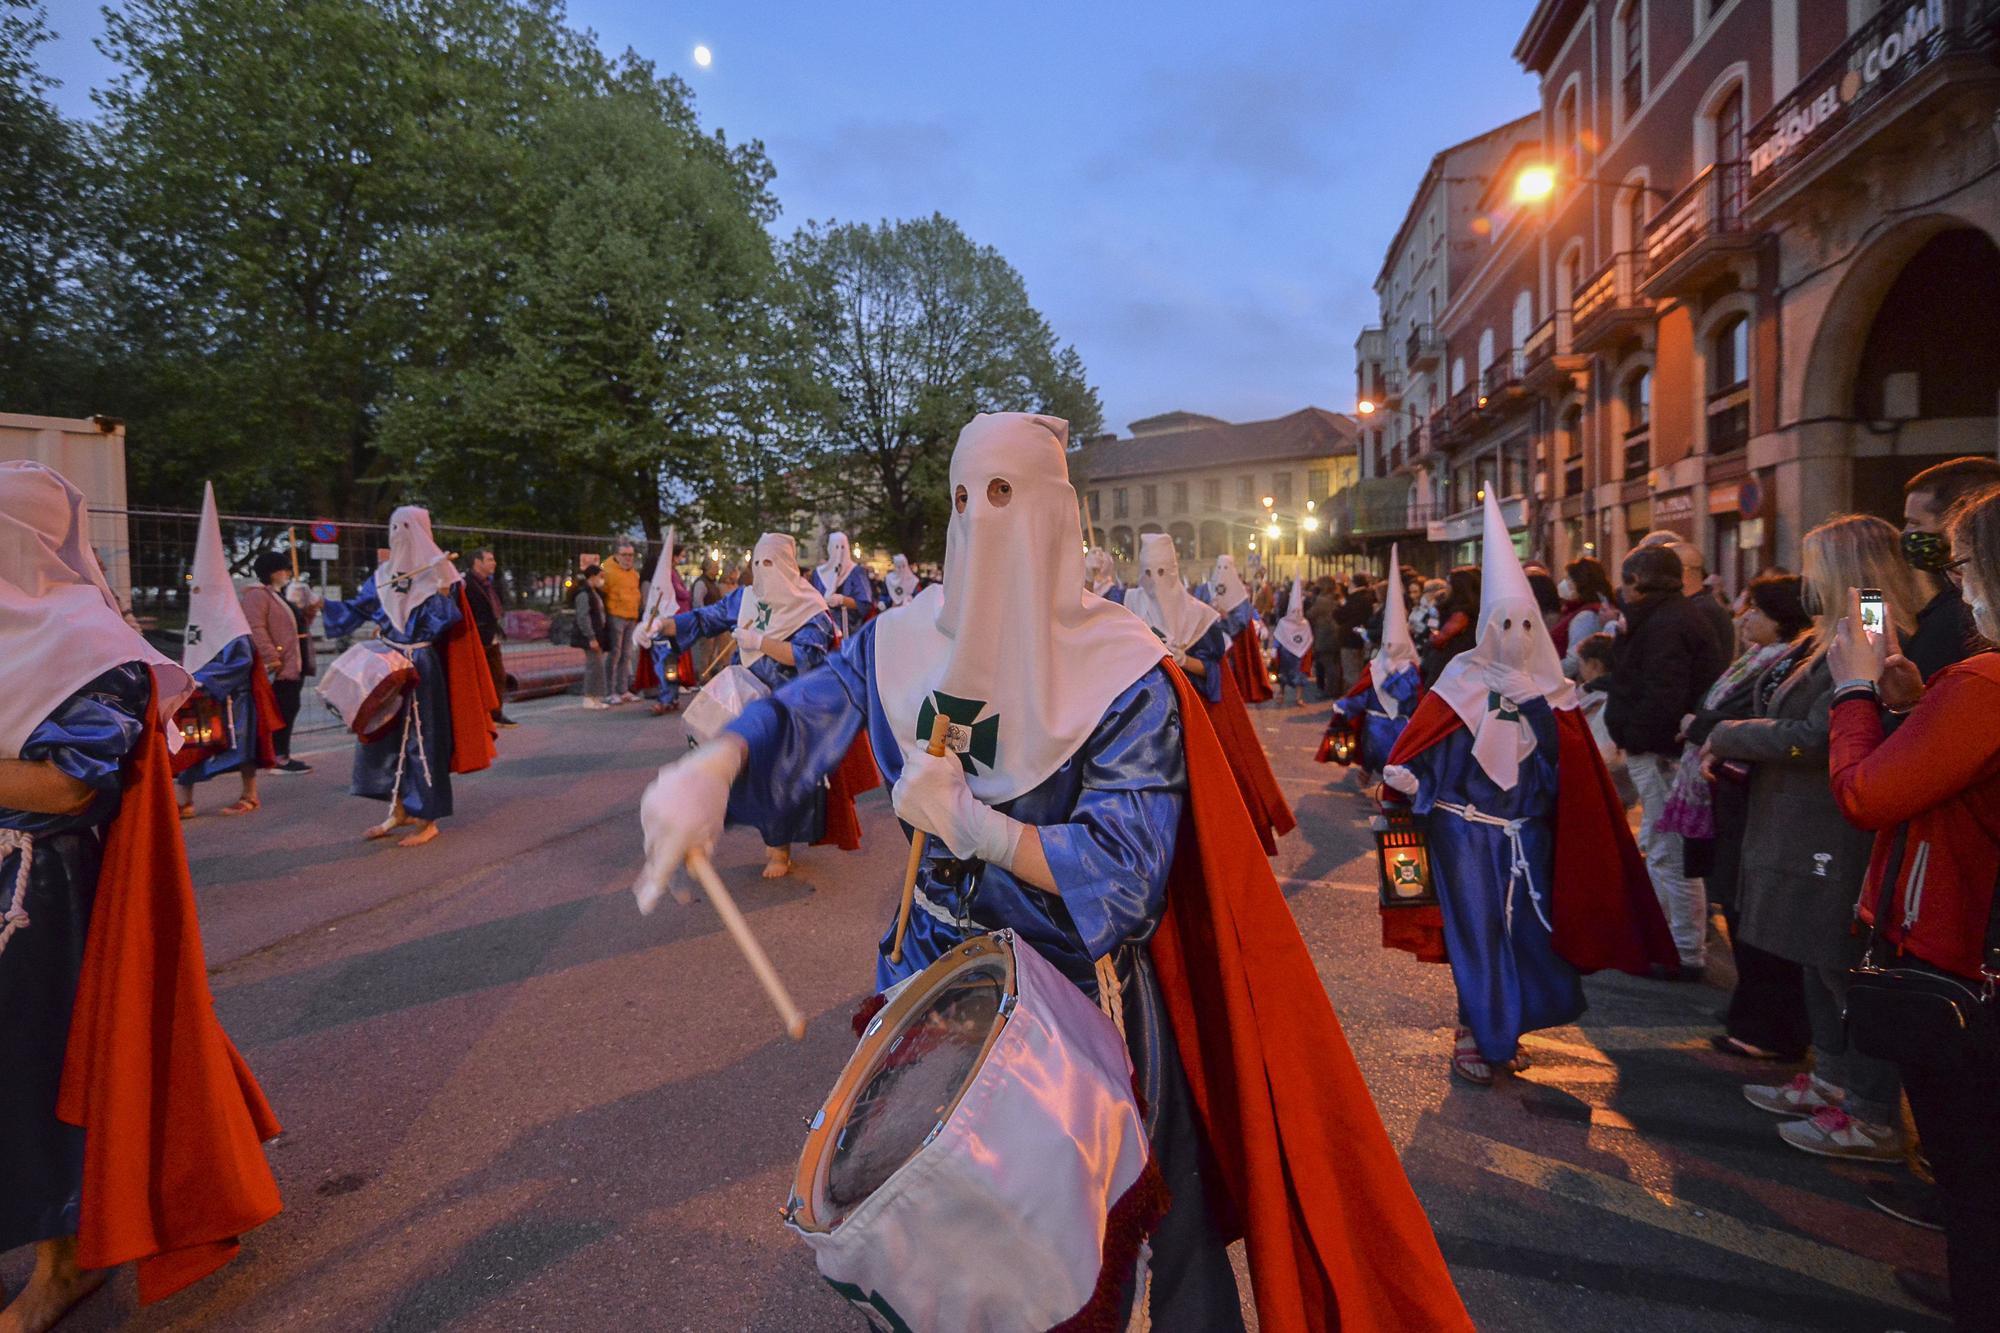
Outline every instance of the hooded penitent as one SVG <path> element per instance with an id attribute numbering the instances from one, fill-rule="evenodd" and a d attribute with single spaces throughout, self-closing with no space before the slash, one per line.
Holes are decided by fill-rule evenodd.
<path id="1" fill-rule="evenodd" d="M 1520 763 L 1534 750 L 1535 738 L 1520 716 L 1518 705 L 1534 697 L 1546 698 L 1553 709 L 1575 708 L 1574 690 L 1564 673 L 1494 496 L 1497 490 L 1489 483 L 1485 500 L 1482 589 L 1475 647 L 1450 661 L 1431 691 L 1452 708 L 1474 739 L 1473 756 L 1486 773 L 1501 789 L 1511 789 L 1517 781 Z"/>
<path id="2" fill-rule="evenodd" d="M 1084 559 L 1085 584 L 1089 591 L 1102 596 L 1118 583 L 1114 558 L 1109 550 L 1101 547 L 1090 547 Z"/>
<path id="3" fill-rule="evenodd" d="M 390 559 L 375 570 L 375 590 L 384 613 L 398 632 L 406 631 L 411 613 L 431 596 L 461 583 L 463 577 L 434 539 L 429 510 L 418 506 L 402 506 L 392 512 L 389 530 Z"/>
<path id="4" fill-rule="evenodd" d="M 1278 622 L 1274 634 L 1277 643 L 1294 658 L 1302 661 L 1311 649 L 1313 640 L 1312 628 L 1305 616 L 1305 602 L 1302 579 L 1294 577 L 1285 615 Z"/>
<path id="5" fill-rule="evenodd" d="M 816 569 L 822 586 L 829 592 L 837 591 L 854 567 L 850 540 L 844 532 L 833 532 L 827 539 L 827 560 Z"/>
<path id="6" fill-rule="evenodd" d="M 1392 718 L 1398 716 L 1399 704 L 1387 685 L 1403 669 L 1418 667 L 1419 660 L 1409 628 L 1408 615 L 1399 560 L 1399 544 L 1392 544 L 1389 562 L 1389 576 L 1384 585 L 1385 604 L 1382 641 L 1369 663 L 1373 690 L 1384 712 Z"/>
<path id="7" fill-rule="evenodd" d="M 1159 640 L 1125 609 L 1085 591 L 1077 502 L 1063 459 L 1068 424 L 1052 417 L 1004 412 L 978 416 L 963 429 L 951 460 L 952 511 L 948 524 L 943 588 L 928 588 L 910 607 L 884 618 L 877 633 L 876 674 L 885 712 L 906 749 L 926 732 L 919 715 L 938 707 L 958 721 L 951 741 L 965 763 L 972 792 L 988 804 L 1000 804 L 1033 789 L 1054 772 L 1097 727 L 1112 702 L 1164 656 Z"/>
<path id="8" fill-rule="evenodd" d="M 752 581 L 739 602 L 738 627 L 757 630 L 770 640 L 783 641 L 815 616 L 828 612 L 825 600 L 800 573 L 795 539 L 785 534 L 767 533 L 760 537 L 752 553 Z M 746 668 L 764 655 L 761 651 L 740 650 L 740 661 Z"/>
<path id="9" fill-rule="evenodd" d="M 893 557 L 892 568 L 884 582 L 893 606 L 906 605 L 917 593 L 920 580 L 910 566 L 907 556 L 899 553 Z"/>
<path id="10" fill-rule="evenodd" d="M 171 718 L 195 687 L 189 672 L 157 652 L 125 622 L 89 542 L 86 497 L 57 472 L 40 463 L 22 460 L 0 463 L 0 644 L 0 758 L 16 758 L 31 733 L 77 690 L 111 668 L 133 661 L 143 662 L 152 671 L 157 718 L 171 739 Z"/>
<path id="11" fill-rule="evenodd" d="M 665 540 L 653 571 L 646 602 L 642 610 L 639 623 L 643 630 L 661 616 L 669 619 L 678 612 L 677 590 L 678 576 L 674 566 L 675 530 L 670 526 L 665 533 Z"/>
<path id="12" fill-rule="evenodd" d="M 1172 652 L 1184 653 L 1205 634 L 1220 616 L 1214 608 L 1196 599 L 1187 589 L 1180 575 L 1178 553 L 1171 536 L 1163 533 L 1147 533 L 1140 537 L 1140 574 L 1138 586 L 1125 596 L 1125 608 L 1142 619 Z"/>
<path id="13" fill-rule="evenodd" d="M 222 541 L 213 484 L 205 483 L 203 504 L 199 522 L 191 574 L 188 621 L 184 632 L 183 667 L 191 673 L 198 672 L 235 639 L 249 636 L 250 628 L 230 574 Z"/>
<path id="14" fill-rule="evenodd" d="M 1222 554 L 1217 560 L 1210 578 L 1210 602 L 1219 613 L 1226 615 L 1249 598 L 1249 593 L 1237 571 L 1231 554 Z"/>

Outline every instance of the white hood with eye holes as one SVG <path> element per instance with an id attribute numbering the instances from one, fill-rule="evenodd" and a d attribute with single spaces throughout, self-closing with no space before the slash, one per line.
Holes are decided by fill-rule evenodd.
<path id="1" fill-rule="evenodd" d="M 1124 605 L 1158 635 L 1171 651 L 1184 652 L 1199 640 L 1219 617 L 1217 610 L 1192 596 L 1180 576 L 1178 554 L 1170 534 L 1150 533 L 1140 536 L 1140 577 L 1138 585 L 1127 594 Z"/>
<path id="2" fill-rule="evenodd" d="M 828 612 L 823 596 L 800 573 L 795 539 L 785 534 L 763 533 L 753 550 L 750 587 L 744 588 L 739 604 L 738 627 L 758 630 L 770 641 L 786 641 L 813 617 Z M 739 648 L 739 661 L 747 667 L 763 656 L 763 652 Z"/>
<path id="3" fill-rule="evenodd" d="M 1066 421 L 1025 413 L 980 414 L 962 430 L 952 457 L 944 580 L 877 620 L 874 673 L 880 704 L 907 756 L 925 747 L 932 710 L 942 710 L 953 722 L 950 744 L 964 764 L 973 793 L 988 804 L 1001 804 L 1034 789 L 1066 762 L 1097 728 L 1111 702 L 1165 657 L 1160 641 L 1128 610 L 1085 590 L 1077 498 L 1067 474 Z"/>
<path id="4" fill-rule="evenodd" d="M 1504 791 L 1518 783 L 1519 765 L 1535 750 L 1535 738 L 1517 706 L 1534 698 L 1545 698 L 1554 709 L 1575 708 L 1575 689 L 1562 673 L 1560 661 L 1495 500 L 1496 488 L 1489 482 L 1485 502 L 1482 584 L 1477 643 L 1447 665 L 1433 689 L 1454 711 L 1474 738 L 1473 755 L 1484 771 Z"/>

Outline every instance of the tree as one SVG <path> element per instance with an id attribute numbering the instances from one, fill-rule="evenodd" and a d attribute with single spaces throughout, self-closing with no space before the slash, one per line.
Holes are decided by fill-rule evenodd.
<path id="1" fill-rule="evenodd" d="M 1069 420 L 1073 439 L 1096 433 L 1102 409 L 1074 347 L 1059 348 L 1046 320 L 1031 306 L 1021 276 L 991 247 L 976 245 L 951 219 L 937 216 L 896 222 L 808 226 L 794 237 L 786 255 L 812 375 L 831 395 L 815 431 L 815 506 L 852 517 L 862 539 L 927 559 L 942 553 L 949 454 L 959 428 L 978 411 L 1043 411 Z"/>

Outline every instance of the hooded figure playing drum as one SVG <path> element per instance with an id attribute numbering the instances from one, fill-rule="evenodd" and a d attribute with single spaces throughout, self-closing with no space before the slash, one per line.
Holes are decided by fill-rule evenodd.
<path id="1" fill-rule="evenodd" d="M 894 922 L 883 933 L 874 979 L 880 989 L 916 974 L 959 944 L 1004 927 L 1093 997 L 1102 959 L 1116 972 L 1150 1147 L 1172 1202 L 1150 1225 L 1150 1313 L 1159 1328 L 1240 1329 L 1243 1320 L 1225 1243 L 1243 1235 L 1263 1326 L 1309 1329 L 1461 1329 L 1471 1327 L 1271 872 L 1199 697 L 1144 621 L 1085 590 L 1077 499 L 1066 473 L 1067 422 L 1010 412 L 977 417 L 962 431 L 952 458 L 944 582 L 863 626 L 826 665 L 749 707 L 715 743 L 664 769 L 641 803 L 648 855 L 640 902 L 649 907 L 692 851 L 707 851 L 728 821 L 754 825 L 810 801 L 855 734 L 866 727 L 902 821 L 928 840 L 901 962 L 892 962 Z M 941 1284 L 982 1260 L 969 1253 L 938 1257 Z M 948 752 L 933 758 L 925 746 L 939 715 L 948 721 Z"/>

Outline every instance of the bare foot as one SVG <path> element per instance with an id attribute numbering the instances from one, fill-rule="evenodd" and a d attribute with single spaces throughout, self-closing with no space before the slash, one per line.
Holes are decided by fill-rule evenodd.
<path id="1" fill-rule="evenodd" d="M 780 878 L 789 874 L 792 868 L 792 859 L 788 848 L 766 848 L 766 862 L 762 871 L 762 877 L 766 879 Z"/>
<path id="2" fill-rule="evenodd" d="M 193 819 L 196 815 L 196 806 L 190 802 L 178 807 L 179 818 L 183 821 Z"/>
<path id="3" fill-rule="evenodd" d="M 421 846 L 435 839 L 440 831 L 436 821 L 424 821 L 418 831 L 399 840 L 398 845 L 405 848 Z"/>
<path id="4" fill-rule="evenodd" d="M 82 1270 L 76 1264 L 76 1237 L 42 1241 L 37 1247 L 35 1268 L 21 1294 L 0 1313 L 0 1333 L 42 1333 L 55 1325 L 74 1306 L 108 1280 L 109 1270 Z"/>

